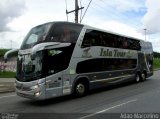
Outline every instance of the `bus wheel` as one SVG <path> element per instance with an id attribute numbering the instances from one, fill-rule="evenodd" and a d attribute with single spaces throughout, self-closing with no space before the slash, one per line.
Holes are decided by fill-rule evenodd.
<path id="1" fill-rule="evenodd" d="M 141 74 L 141 80 L 144 81 L 146 80 L 146 76 L 144 72 Z"/>
<path id="2" fill-rule="evenodd" d="M 85 82 L 78 81 L 75 86 L 74 93 L 76 97 L 81 97 L 87 94 L 87 89 L 88 91 L 87 86 L 85 83 Z"/>
<path id="3" fill-rule="evenodd" d="M 136 84 L 137 83 L 140 82 L 141 77 L 139 72 L 138 74 L 137 72 L 135 79 Z"/>

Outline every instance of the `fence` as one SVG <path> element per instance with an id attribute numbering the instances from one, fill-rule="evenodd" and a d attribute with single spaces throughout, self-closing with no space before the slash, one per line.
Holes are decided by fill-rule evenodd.
<path id="1" fill-rule="evenodd" d="M 1 72 L 5 71 L 9 71 L 16 72 L 17 60 L 16 62 L 17 58 L 15 57 L 11 58 L 8 58 L 10 59 L 6 62 L 8 63 L 5 63 L 3 58 L 0 58 L 0 70 Z"/>

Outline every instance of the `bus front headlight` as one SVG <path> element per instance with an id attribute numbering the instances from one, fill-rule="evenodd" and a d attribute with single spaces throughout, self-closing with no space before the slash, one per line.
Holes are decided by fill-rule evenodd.
<path id="1" fill-rule="evenodd" d="M 40 96 L 40 92 L 38 92 L 34 94 L 36 97 Z"/>

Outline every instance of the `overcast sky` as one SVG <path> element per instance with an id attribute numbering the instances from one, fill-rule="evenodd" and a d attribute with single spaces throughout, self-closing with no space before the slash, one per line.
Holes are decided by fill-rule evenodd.
<path id="1" fill-rule="evenodd" d="M 142 39 L 145 39 L 144 33 L 144 29 L 147 29 L 147 41 L 152 42 L 154 51 L 160 52 L 160 23 L 158 23 L 160 20 L 160 0 L 93 0 L 82 22 L 84 24 L 85 24 L 118 33 Z M 74 3 L 75 0 L 0 0 L 0 48 L 19 48 L 25 36 L 30 29 L 35 26 L 46 22 L 55 21 L 66 21 L 67 19 L 65 12 L 66 10 L 66 6 L 65 1 L 67 1 L 67 11 L 73 10 L 75 6 Z M 79 6 L 83 6 L 84 8 L 82 14 L 83 14 L 90 0 L 83 0 L 79 0 Z M 69 22 L 74 22 L 74 13 L 68 14 Z M 79 15 L 81 12 L 79 10 Z M 81 5 L 80 5 L 80 1 L 81 1 Z"/>

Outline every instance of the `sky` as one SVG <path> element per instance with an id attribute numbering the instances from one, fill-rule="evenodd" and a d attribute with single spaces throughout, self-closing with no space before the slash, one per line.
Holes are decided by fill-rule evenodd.
<path id="1" fill-rule="evenodd" d="M 145 40 L 145 28 L 146 30 L 146 40 L 152 42 L 153 50 L 160 53 L 160 23 L 159 25 L 160 17 L 160 0 L 92 0 L 92 1 L 81 23 L 113 32 Z M 19 48 L 24 38 L 31 28 L 37 25 L 53 21 L 67 21 L 66 7 L 68 11 L 74 10 L 75 5 L 74 0 L 0 0 L 0 48 Z M 79 0 L 79 7 L 84 7 L 83 11 L 79 11 L 79 17 L 82 17 L 90 1 L 91 0 Z M 72 14 L 68 14 L 68 22 L 74 22 L 74 13 L 70 13 Z"/>

